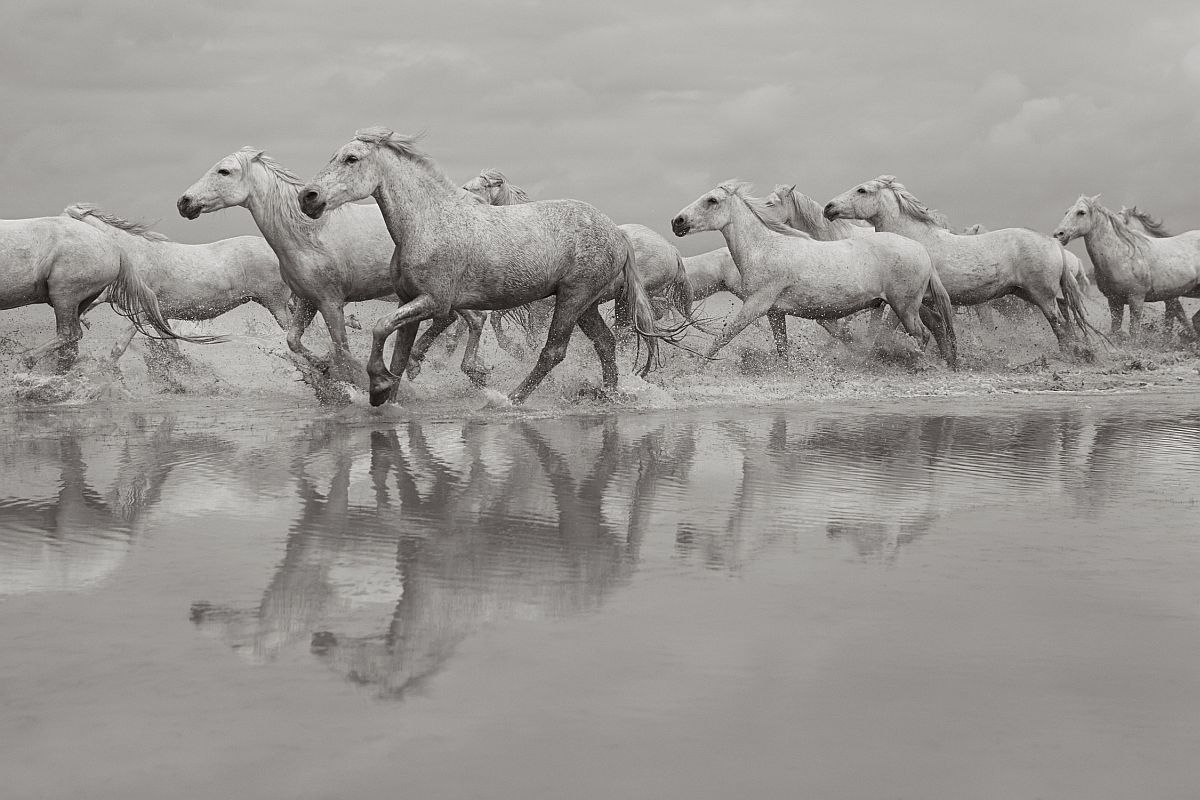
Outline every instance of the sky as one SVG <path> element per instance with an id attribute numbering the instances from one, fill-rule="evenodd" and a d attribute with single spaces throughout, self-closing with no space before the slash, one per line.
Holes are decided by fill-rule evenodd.
<path id="1" fill-rule="evenodd" d="M 100 2 L 4 0 L 0 10 L 0 219 L 57 214 L 70 202 L 89 201 L 126 217 L 150 221 L 170 237 L 194 243 L 256 231 L 247 211 L 232 209 L 185 222 L 174 210 L 175 198 L 219 159 L 246 144 L 263 149 L 306 178 L 358 129 L 380 123 L 403 133 L 428 132 L 422 147 L 459 183 L 486 167 L 497 167 L 536 198 L 572 197 L 593 203 L 619 223 L 641 222 L 669 236 L 669 218 L 714 185 L 733 176 L 754 182 L 760 194 L 785 181 L 822 202 L 864 180 L 893 173 L 922 201 L 947 213 L 954 225 L 1025 226 L 1049 232 L 1080 193 L 1099 194 L 1107 206 L 1138 203 L 1177 229 L 1200 228 L 1200 7 L 1193 2 L 874 2 L 805 2 L 444 0 L 424 3 L 286 0 L 107 0 Z M 722 245 L 719 232 L 677 242 L 688 255 Z"/>

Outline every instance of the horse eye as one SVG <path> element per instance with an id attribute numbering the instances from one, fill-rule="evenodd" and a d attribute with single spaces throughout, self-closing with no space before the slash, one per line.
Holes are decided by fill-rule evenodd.
<path id="1" fill-rule="evenodd" d="M 860 187 L 857 189 L 857 193 L 861 194 L 865 194 L 867 193 L 865 188 L 864 187 Z"/>
<path id="2" fill-rule="evenodd" d="M 1077 213 L 1078 216 L 1083 216 L 1085 215 L 1085 211 L 1081 210 L 1080 209 Z"/>
<path id="3" fill-rule="evenodd" d="M 217 169 L 217 174 L 223 176 L 228 176 L 231 174 L 229 170 L 225 168 Z"/>
<path id="4" fill-rule="evenodd" d="M 360 160 L 357 156 L 350 154 L 352 155 L 347 155 L 344 160 L 346 164 L 351 164 L 356 163 Z"/>
<path id="5" fill-rule="evenodd" d="M 717 199 L 713 197 L 709 197 L 706 201 L 708 205 L 715 205 L 719 202 L 718 201 Z"/>

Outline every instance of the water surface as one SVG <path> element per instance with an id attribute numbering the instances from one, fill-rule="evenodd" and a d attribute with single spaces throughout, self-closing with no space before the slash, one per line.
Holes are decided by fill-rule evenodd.
<path id="1" fill-rule="evenodd" d="M 1200 727 L 1200 409 L 1195 396 L 919 402 L 852 409 L 715 410 L 548 418 L 508 415 L 459 422 L 275 409 L 11 413 L 0 437 L 0 794 L 7 798 L 647 797 L 1194 798 Z"/>

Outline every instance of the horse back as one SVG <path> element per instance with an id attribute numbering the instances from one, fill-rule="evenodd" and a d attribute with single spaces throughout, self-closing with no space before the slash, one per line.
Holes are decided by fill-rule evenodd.
<path id="1" fill-rule="evenodd" d="M 116 278 L 120 264 L 120 253 L 106 236 L 85 223 L 66 217 L 52 216 L 17 220 L 0 220 L 0 252 L 5 254 L 0 261 L 0 308 L 12 308 L 39 302 L 49 302 L 57 295 L 68 295 L 82 299 L 96 294 Z"/>

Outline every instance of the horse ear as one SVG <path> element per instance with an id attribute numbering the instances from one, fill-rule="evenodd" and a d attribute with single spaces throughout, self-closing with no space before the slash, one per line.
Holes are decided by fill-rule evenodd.
<path id="1" fill-rule="evenodd" d="M 787 187 L 787 192 L 790 193 L 795 193 L 797 184 L 791 184 L 791 185 Z"/>
<path id="2" fill-rule="evenodd" d="M 1097 195 L 1092 196 L 1088 199 L 1093 203 L 1097 203 L 1101 195 L 1097 194 Z"/>

